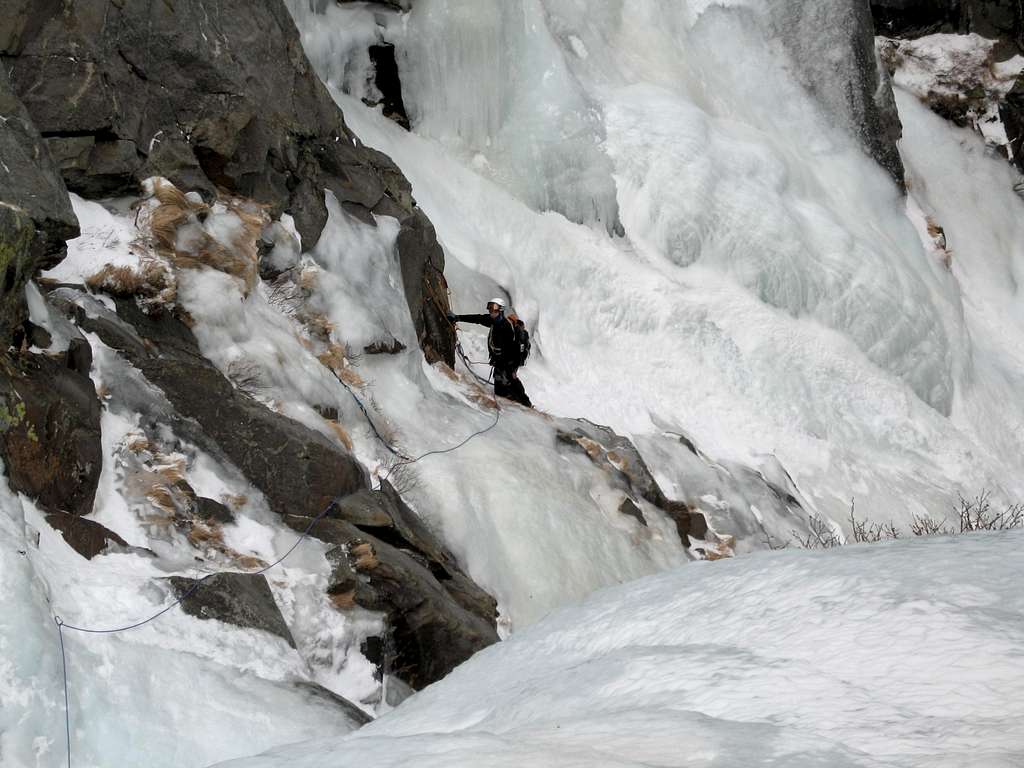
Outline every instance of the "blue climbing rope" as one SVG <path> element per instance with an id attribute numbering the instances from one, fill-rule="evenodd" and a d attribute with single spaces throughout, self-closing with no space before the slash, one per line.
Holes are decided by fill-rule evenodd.
<path id="1" fill-rule="evenodd" d="M 66 743 L 67 744 L 68 768 L 72 768 L 70 724 L 69 687 L 65 646 L 63 633 L 64 629 L 93 634 L 110 634 L 122 632 L 142 626 L 153 621 L 181 603 L 193 594 L 203 582 L 218 574 L 207 574 L 196 582 L 181 596 L 148 618 L 120 627 L 105 629 L 96 629 L 80 627 L 64 622 L 59 615 L 54 615 L 53 619 L 58 629 L 62 662 L 65 705 Z M 244 573 L 254 575 L 263 574 L 282 562 L 305 540 L 316 523 L 323 519 L 335 504 L 333 500 L 314 518 L 287 552 L 275 561 L 256 571 Z"/>
<path id="2" fill-rule="evenodd" d="M 181 596 L 148 618 L 124 626 L 106 629 L 85 628 L 66 623 L 58 614 L 53 617 L 58 630 L 61 653 L 65 704 L 65 722 L 68 768 L 72 768 L 72 749 L 70 727 L 69 684 L 65 644 L 63 633 L 65 629 L 91 634 L 114 634 L 137 628 L 154 621 L 186 600 L 208 579 L 216 575 L 211 573 L 199 579 Z M 495 418 L 486 428 L 476 431 L 454 446 L 446 449 L 431 450 L 413 459 L 392 446 L 378 430 L 366 407 L 348 383 L 337 377 L 355 401 L 378 440 L 395 456 L 402 460 L 389 468 L 383 479 L 388 479 L 392 473 L 400 467 L 414 464 L 429 456 L 450 453 L 462 447 L 475 438 L 488 432 L 496 426 L 501 416 L 501 409 L 496 396 L 494 400 Z M 332 500 L 309 524 L 289 550 L 275 561 L 256 571 L 246 573 L 257 575 L 265 573 L 285 560 L 309 534 L 312 529 L 330 510 L 334 504 Z M 457 341 L 456 349 L 467 369 L 482 384 L 489 383 L 473 371 L 471 362 L 462 348 L 461 343 Z"/>

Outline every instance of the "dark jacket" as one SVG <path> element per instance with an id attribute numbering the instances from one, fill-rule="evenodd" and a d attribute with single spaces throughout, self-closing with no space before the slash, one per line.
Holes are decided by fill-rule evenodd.
<path id="1" fill-rule="evenodd" d="M 495 319 L 488 314 L 472 315 L 456 315 L 456 321 L 482 325 L 490 328 L 488 339 L 489 361 L 494 367 L 502 369 L 513 369 L 517 367 L 515 363 L 516 358 L 515 331 L 511 321 L 501 312 Z"/>

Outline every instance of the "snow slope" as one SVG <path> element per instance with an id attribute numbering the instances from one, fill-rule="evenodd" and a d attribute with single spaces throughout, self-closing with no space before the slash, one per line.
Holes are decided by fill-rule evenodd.
<path id="1" fill-rule="evenodd" d="M 346 738 L 282 747 L 259 757 L 222 764 L 224 768 L 312 768 L 316 766 L 586 766 L 760 766 L 869 768 L 1010 768 L 1024 760 L 1024 668 L 1019 661 L 1024 639 L 1024 599 L 1018 587 L 1024 567 L 1024 532 L 1010 532 L 848 547 L 823 553 L 785 551 L 690 566 L 603 591 L 485 651 L 395 711 Z"/>

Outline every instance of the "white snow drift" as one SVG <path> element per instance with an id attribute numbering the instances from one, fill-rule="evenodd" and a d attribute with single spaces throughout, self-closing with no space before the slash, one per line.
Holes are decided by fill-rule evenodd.
<path id="1" fill-rule="evenodd" d="M 839 551 L 762 553 L 730 561 L 696 564 L 601 592 L 577 607 L 567 608 L 479 655 L 392 713 L 348 737 L 281 747 L 260 757 L 226 763 L 222 768 L 318 768 L 325 765 L 419 768 L 498 766 L 622 768 L 629 766 L 766 766 L 852 768 L 1009 768 L 1024 759 L 1024 672 L 1018 652 L 1024 642 L 1024 599 L 1017 585 L 1024 565 L 1024 532 L 853 546 Z"/>

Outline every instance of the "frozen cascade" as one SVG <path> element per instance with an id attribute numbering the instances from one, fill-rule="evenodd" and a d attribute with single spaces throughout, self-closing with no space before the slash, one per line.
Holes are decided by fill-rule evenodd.
<path id="1" fill-rule="evenodd" d="M 318 8 L 307 0 L 286 0 L 300 28 L 307 52 L 323 81 L 360 99 L 373 94 L 372 66 L 365 49 L 385 36 L 401 48 L 398 59 L 409 116 L 416 131 L 433 137 L 538 210 L 554 210 L 577 222 L 600 222 L 611 233 L 620 229 L 611 162 L 603 151 L 604 127 L 599 105 L 580 87 L 564 58 L 559 42 L 546 31 L 545 8 L 536 0 L 509 2 L 502 0 L 428 1 L 415 3 L 407 19 L 400 21 L 362 5 Z"/>
<path id="2" fill-rule="evenodd" d="M 806 31 L 832 4 L 727 2 L 510 2 L 506 4 L 421 1 L 409 17 L 361 3 L 289 0 L 311 56 L 359 135 L 400 164 L 443 241 L 456 311 L 474 311 L 480 298 L 507 291 L 536 334 L 536 354 L 524 376 L 537 403 L 552 413 L 585 416 L 631 434 L 669 496 L 700 506 L 723 533 L 740 533 L 739 553 L 789 535 L 797 521 L 771 509 L 773 488 L 797 490 L 809 509 L 841 525 L 854 496 L 861 516 L 906 525 L 914 513 L 942 513 L 956 489 L 1021 498 L 1024 446 L 1021 200 L 1012 193 L 1013 174 L 971 135 L 955 130 L 900 93 L 912 194 L 907 205 L 851 137 L 838 90 L 848 73 L 828 34 L 777 36 L 787 24 Z M 557 418 L 510 408 L 487 438 L 427 464 L 407 498 L 497 600 L 512 642 L 482 654 L 443 683 L 338 748 L 337 739 L 354 728 L 308 682 L 369 702 L 380 688 L 358 647 L 374 617 L 342 615 L 326 606 L 324 545 L 310 542 L 272 578 L 271 590 L 298 643 L 170 612 L 162 624 L 112 638 L 68 640 L 76 764 L 194 765 L 312 737 L 336 740 L 285 750 L 252 764 L 321 764 L 325 748 L 356 763 L 409 764 L 496 755 L 494 765 L 668 762 L 678 755 L 678 733 L 691 735 L 697 760 L 717 755 L 750 765 L 767 753 L 796 765 L 961 765 L 1012 766 L 1020 761 L 1021 683 L 1017 664 L 1019 534 L 846 550 L 826 558 L 798 551 L 678 568 L 687 558 L 669 522 L 644 506 L 647 528 L 617 512 L 622 492 L 583 456 L 554 446 Z M 29 500 L 0 485 L 0 588 L 13 599 L 0 620 L 0 762 L 17 767 L 60 763 L 63 732 L 60 662 L 48 608 L 84 625 L 99 626 L 148 614 L 167 601 L 166 575 L 195 572 L 192 553 L 166 531 L 152 536 L 135 513 L 116 453 L 160 406 L 138 372 L 92 336 L 94 382 L 109 391 L 102 427 L 105 464 L 92 517 L 157 556 L 120 550 L 84 564 Z M 207 271 L 183 277 L 180 295 L 204 354 L 225 372 L 244 364 L 274 408 L 339 441 L 314 406 L 337 408 L 361 462 L 380 473 L 387 458 L 343 387 L 298 340 L 294 319 L 281 311 L 266 284 L 246 296 L 223 274 Z M 318 278 L 310 304 L 352 344 L 411 334 L 394 255 L 395 222 L 356 222 L 329 197 L 330 222 L 314 252 L 290 255 Z M 378 420 L 415 453 L 454 442 L 490 423 L 493 414 L 412 347 L 399 355 L 367 359 L 359 369 Z M 248 497 L 223 542 L 236 553 L 270 560 L 295 540 L 238 471 L 186 445 L 188 480 L 201 495 Z M 137 264 L 128 203 L 101 205 L 74 199 L 84 233 L 50 277 L 78 284 L 101 263 Z M 360 100 L 374 97 L 367 44 L 395 41 L 417 125 L 407 134 Z M 918 238 L 926 214 L 943 223 L 953 252 L 950 268 Z M 61 319 L 33 292 L 32 316 L 64 346 Z M 668 573 L 615 589 L 541 622 L 544 616 L 603 587 L 654 572 Z M 958 684 L 918 685 L 954 657 Z M 462 338 L 473 357 L 483 354 L 483 334 L 467 328 Z M 86 313 L 106 312 L 101 297 L 84 297 Z M 486 77 L 455 80 L 475 64 Z M 798 83 L 824 83 L 814 95 Z M 607 236 L 614 219 L 625 236 Z"/>
<path id="3" fill-rule="evenodd" d="M 985 487 L 1020 496 L 1021 404 L 1004 397 L 1021 366 L 1007 358 L 984 381 L 974 375 L 978 354 L 957 277 L 923 246 L 894 184 L 865 153 L 851 130 L 854 108 L 845 113 L 831 105 L 859 65 L 848 51 L 847 29 L 824 27 L 801 48 L 798 35 L 778 36 L 787 23 L 805 30 L 821 17 L 804 3 L 615 2 L 601 4 L 548 0 L 524 39 L 520 29 L 494 29 L 513 14 L 504 7 L 427 0 L 408 16 L 384 19 L 379 27 L 399 48 L 407 103 L 450 102 L 462 77 L 468 98 L 405 133 L 332 85 L 347 119 L 363 140 L 390 155 L 409 177 L 446 250 L 456 310 L 467 311 L 499 285 L 535 329 L 538 354 L 524 376 L 538 404 L 555 413 L 582 415 L 633 435 L 666 488 L 682 499 L 705 482 L 666 435 L 685 434 L 720 462 L 739 462 L 772 477 L 792 475 L 813 512 L 841 524 L 853 499 L 860 515 L 907 525 L 914 514 L 943 513 L 958 488 L 969 494 Z M 597 105 L 625 238 L 608 238 L 600 228 L 580 227 L 553 213 L 538 213 L 531 197 L 499 177 L 493 157 L 522 147 L 498 142 L 474 156 L 462 136 L 498 123 L 503 105 L 532 98 L 525 81 L 500 75 L 501 60 L 526 59 L 546 50 L 554 73 L 570 72 L 567 86 Z M 497 44 L 524 44 L 473 72 L 491 88 L 421 58 L 431 53 L 466 63 L 484 55 L 473 47 Z M 429 23 L 444 28 L 440 47 L 420 48 L 410 28 Z M 300 28 L 323 34 L 323 18 L 299 15 Z M 787 537 L 792 525 L 780 519 L 768 526 L 771 535 Z M 517 156 L 516 166 L 536 167 L 528 152 Z M 536 4 L 508 3 L 533 14 Z M 800 84 L 817 81 L 816 94 Z"/>
<path id="4" fill-rule="evenodd" d="M 612 165 L 603 150 L 606 131 L 598 103 L 580 86 L 567 63 L 565 47 L 548 31 L 545 6 L 538 0 L 428 0 L 414 5 L 402 38 L 401 75 L 407 86 L 407 102 L 415 131 L 449 145 L 536 210 L 554 210 L 577 222 L 601 222 L 612 233 L 620 228 Z"/>

